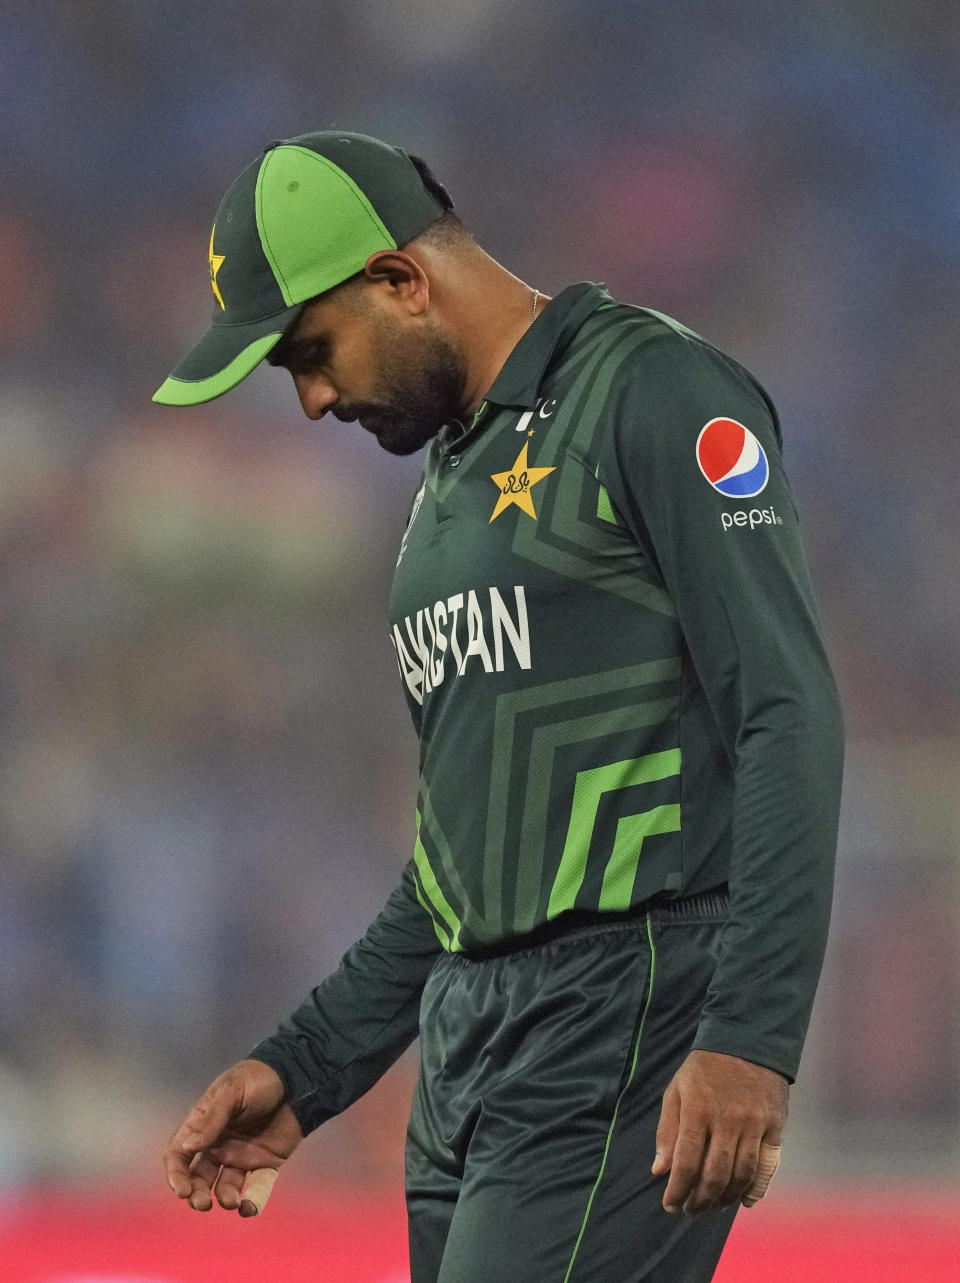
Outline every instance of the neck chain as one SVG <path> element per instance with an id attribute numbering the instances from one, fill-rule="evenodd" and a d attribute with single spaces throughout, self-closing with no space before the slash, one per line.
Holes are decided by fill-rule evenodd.
<path id="1" fill-rule="evenodd" d="M 530 319 L 528 325 L 528 329 L 532 324 L 535 316 L 537 305 L 540 295 L 539 288 L 534 293 Z"/>

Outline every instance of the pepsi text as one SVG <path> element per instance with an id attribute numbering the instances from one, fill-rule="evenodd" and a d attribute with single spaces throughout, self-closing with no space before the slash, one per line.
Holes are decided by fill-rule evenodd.
<path id="1" fill-rule="evenodd" d="M 776 514 L 772 506 L 765 509 L 754 508 L 747 511 L 741 509 L 734 512 L 721 512 L 721 525 L 725 532 L 735 527 L 749 527 L 751 530 L 760 525 L 783 525 L 782 517 Z"/>

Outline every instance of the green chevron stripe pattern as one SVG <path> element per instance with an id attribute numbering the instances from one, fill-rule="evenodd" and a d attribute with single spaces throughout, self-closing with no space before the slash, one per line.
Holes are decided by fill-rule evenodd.
<path id="1" fill-rule="evenodd" d="M 596 587 L 671 618 L 677 617 L 673 603 L 665 589 L 640 577 L 634 560 L 619 571 L 614 564 L 609 531 L 594 522 L 599 513 L 599 481 L 586 462 L 615 379 L 625 362 L 647 343 L 662 340 L 662 329 L 651 321 L 639 320 L 622 332 L 612 346 L 606 341 L 599 342 L 564 399 L 563 406 L 548 421 L 545 439 L 538 439 L 537 467 L 557 466 L 566 453 L 582 460 L 584 468 L 566 467 L 558 471 L 556 483 L 545 495 L 543 507 L 536 522 L 517 522 L 512 548 L 515 554 L 566 577 L 593 583 Z M 610 561 L 610 571 L 598 578 L 596 571 L 598 555 Z M 626 557 L 629 549 L 625 542 L 621 553 Z"/>
<path id="2" fill-rule="evenodd" d="M 460 907 L 460 935 L 482 932 L 481 915 L 472 903 L 460 876 L 448 841 L 440 826 L 429 794 L 425 788 L 421 788 L 420 805 L 418 812 L 418 840 L 426 853 L 422 835 L 426 835 L 439 859 L 439 867 L 435 873 L 438 885 L 442 884 L 447 888 L 446 897 L 448 904 L 452 897 Z"/>
<path id="3" fill-rule="evenodd" d="M 607 490 L 600 484 L 597 502 L 597 514 L 598 518 L 611 524 L 616 525 L 618 524 Z"/>
<path id="4" fill-rule="evenodd" d="M 418 901 L 430 918 L 438 938 L 443 949 L 449 951 L 450 936 L 439 924 L 432 908 L 425 898 L 418 872 L 415 867 L 413 880 Z"/>
<path id="5" fill-rule="evenodd" d="M 589 849 L 601 799 L 605 793 L 680 774 L 681 759 L 680 750 L 676 749 L 613 763 L 581 772 L 577 775 L 569 825 L 560 864 L 550 895 L 547 914 L 548 920 L 573 907 L 585 877 Z M 643 836 L 653 835 L 644 831 L 644 824 L 663 822 L 662 817 L 652 821 L 653 811 L 641 815 L 621 818 L 612 854 L 605 874 L 600 904 L 602 908 L 627 907 L 635 878 Z M 621 904 L 603 903 L 604 893 L 608 900 L 621 895 L 626 884 L 628 867 L 632 858 L 634 867 L 625 902 Z M 659 829 L 660 833 L 679 830 L 679 806 L 657 809 L 677 811 L 675 829 Z M 640 843 L 631 848 L 630 839 L 640 834 Z M 625 818 L 642 823 L 624 826 Z"/>
<path id="6" fill-rule="evenodd" d="M 586 323 L 578 336 L 577 341 L 563 360 L 551 372 L 551 384 L 554 385 L 576 376 L 586 363 L 603 350 L 609 348 L 608 331 L 613 331 L 621 322 L 619 318 L 601 317 L 602 307 L 596 317 Z"/>
<path id="7" fill-rule="evenodd" d="M 439 929 L 437 933 L 447 950 L 453 952 L 459 951 L 462 947 L 460 941 L 461 923 L 447 901 L 439 885 L 420 837 L 421 816 L 418 810 L 417 817 L 417 834 L 414 849 L 414 861 L 424 896 L 432 909 L 436 928 L 438 916 L 448 927 L 448 938 L 445 940 Z"/>
<path id="8" fill-rule="evenodd" d="M 483 898 L 483 926 L 493 939 L 501 934 L 503 906 L 506 902 L 503 865 L 511 814 L 520 821 L 519 840 L 514 841 L 518 859 L 512 924 L 515 931 L 528 930 L 545 907 L 542 880 L 555 756 L 569 745 L 637 732 L 640 728 L 664 726 L 670 735 L 679 710 L 680 658 L 670 658 L 543 684 L 500 696 L 496 703 L 485 847 Z M 511 797 L 511 782 L 525 781 L 521 801 Z"/>
<path id="9" fill-rule="evenodd" d="M 547 832 L 550 787 L 554 773 L 554 761 L 559 748 L 664 724 L 675 718 L 679 705 L 675 697 L 618 708 L 615 713 L 585 716 L 534 730 L 518 856 L 516 927 L 523 931 L 531 928 L 537 916 Z M 633 761 L 598 767 L 577 775 L 570 822 L 558 872 L 548 904 L 548 918 L 572 906 L 584 878 L 592 834 L 601 795 L 606 791 L 646 782 L 642 775 L 630 773 Z M 587 823 L 580 819 L 585 804 L 590 813 Z M 596 797 L 590 796 L 591 781 L 596 787 Z M 603 788 L 595 783 L 601 779 L 608 781 Z M 578 797 L 582 785 L 589 792 Z"/>
<path id="10" fill-rule="evenodd" d="M 681 831 L 680 804 L 668 804 L 641 813 L 622 817 L 619 821 L 613 850 L 604 875 L 599 902 L 600 910 L 623 910 L 629 908 L 645 838 Z"/>

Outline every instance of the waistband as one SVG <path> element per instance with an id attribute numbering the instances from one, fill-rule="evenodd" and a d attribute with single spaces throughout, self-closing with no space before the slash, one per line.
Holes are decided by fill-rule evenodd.
<path id="1" fill-rule="evenodd" d="M 461 951 L 448 956 L 469 961 L 479 961 L 533 949 L 558 939 L 593 935 L 627 926 L 650 915 L 652 922 L 663 925 L 723 921 L 729 912 L 729 889 L 724 885 L 688 897 L 665 899 L 661 894 L 640 902 L 623 911 L 611 912 L 572 911 L 553 921 L 544 924 L 523 935 L 495 945 Z"/>

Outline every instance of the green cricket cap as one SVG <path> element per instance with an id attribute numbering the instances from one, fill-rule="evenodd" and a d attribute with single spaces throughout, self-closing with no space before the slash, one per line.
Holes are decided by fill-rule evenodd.
<path id="1" fill-rule="evenodd" d="M 371 254 L 408 244 L 446 211 L 425 186 L 415 165 L 404 151 L 367 135 L 325 130 L 271 143 L 260 157 L 245 168 L 226 193 L 216 213 L 209 240 L 208 259 L 214 302 L 211 326 L 154 394 L 153 401 L 182 407 L 215 399 L 243 380 L 267 354 L 297 317 L 304 303 L 361 271 Z"/>

